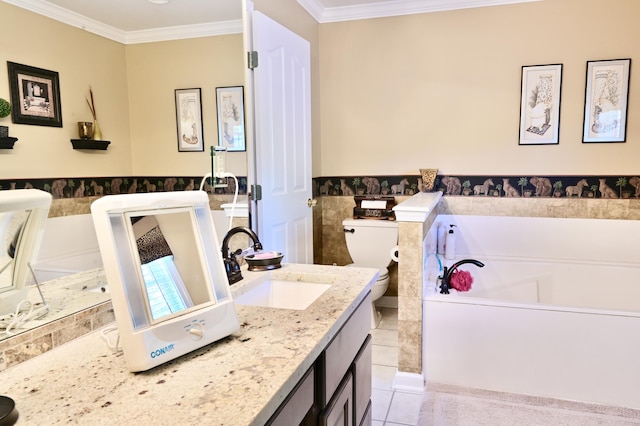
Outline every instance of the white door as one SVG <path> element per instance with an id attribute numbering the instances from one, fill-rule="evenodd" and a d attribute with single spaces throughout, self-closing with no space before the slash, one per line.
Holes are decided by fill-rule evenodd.
<path id="1" fill-rule="evenodd" d="M 255 221 L 255 227 L 265 250 L 280 251 L 285 255 L 284 261 L 292 263 L 313 263 L 312 208 L 308 206 L 308 200 L 312 200 L 310 81 L 310 43 L 257 10 L 253 15 L 252 24 L 253 50 L 258 53 L 258 65 L 253 72 L 255 110 L 254 115 L 255 137 L 255 169 L 256 183 L 262 187 L 262 200 L 254 203 L 252 211 Z"/>

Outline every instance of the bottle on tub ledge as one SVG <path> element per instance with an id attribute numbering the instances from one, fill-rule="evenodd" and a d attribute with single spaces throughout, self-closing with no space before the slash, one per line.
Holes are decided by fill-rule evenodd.
<path id="1" fill-rule="evenodd" d="M 450 228 L 446 234 L 445 245 L 445 259 L 449 260 L 453 260 L 455 257 L 455 252 L 456 236 L 454 230 L 455 225 L 451 224 Z"/>

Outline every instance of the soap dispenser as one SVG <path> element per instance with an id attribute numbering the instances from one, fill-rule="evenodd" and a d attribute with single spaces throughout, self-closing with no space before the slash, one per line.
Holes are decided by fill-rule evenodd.
<path id="1" fill-rule="evenodd" d="M 446 235 L 445 250 L 445 259 L 451 260 L 455 258 L 455 235 L 454 228 L 456 225 L 451 224 L 449 230 Z"/>

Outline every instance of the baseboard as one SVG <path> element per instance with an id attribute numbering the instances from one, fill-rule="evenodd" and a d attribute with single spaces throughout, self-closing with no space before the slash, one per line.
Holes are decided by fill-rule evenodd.
<path id="1" fill-rule="evenodd" d="M 423 374 L 409 373 L 397 371 L 395 375 L 393 380 L 392 387 L 395 390 L 399 390 L 418 393 L 422 393 L 424 391 L 425 385 Z"/>
<path id="2" fill-rule="evenodd" d="M 374 302 L 375 306 L 383 308 L 393 308 L 397 309 L 398 307 L 398 300 L 397 296 L 383 296 Z"/>

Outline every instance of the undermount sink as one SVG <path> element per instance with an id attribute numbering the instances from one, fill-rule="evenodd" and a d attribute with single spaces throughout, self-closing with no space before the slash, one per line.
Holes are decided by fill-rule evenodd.
<path id="1" fill-rule="evenodd" d="M 250 283 L 246 289 L 242 289 L 234 299 L 238 305 L 260 306 L 285 309 L 304 310 L 308 307 L 323 294 L 326 290 L 330 288 L 330 284 L 295 281 L 289 281 L 273 279 L 268 279 L 267 281 L 259 282 L 255 284 Z"/>

